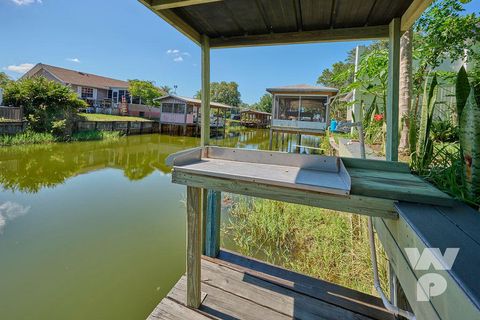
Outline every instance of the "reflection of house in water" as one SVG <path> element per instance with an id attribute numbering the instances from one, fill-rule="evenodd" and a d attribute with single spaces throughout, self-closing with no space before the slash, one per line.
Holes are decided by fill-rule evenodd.
<path id="1" fill-rule="evenodd" d="M 31 192 L 36 192 L 45 187 L 52 187 L 72 177 L 93 171 L 111 168 L 122 170 L 125 176 L 131 180 L 138 180 L 146 177 L 157 170 L 168 174 L 171 169 L 164 164 L 165 158 L 170 154 L 196 145 L 196 140 L 189 138 L 180 140 L 174 137 L 155 135 L 146 135 L 144 136 L 133 136 L 119 141 L 105 142 L 87 142 L 67 144 L 35 145 L 20 148 L 12 147 L 0 149 L 0 183 L 4 189 Z"/>
<path id="2" fill-rule="evenodd" d="M 276 134 L 276 139 L 281 132 L 283 140 L 284 133 L 291 134 L 298 134 L 298 145 L 300 145 L 301 135 L 323 135 L 328 126 L 329 118 L 329 106 L 330 98 L 336 95 L 338 90 L 334 88 L 317 86 L 303 85 L 298 85 L 270 88 L 266 90 L 273 95 L 272 118 L 270 142 L 270 148 L 272 147 L 273 139 L 273 135 Z"/>

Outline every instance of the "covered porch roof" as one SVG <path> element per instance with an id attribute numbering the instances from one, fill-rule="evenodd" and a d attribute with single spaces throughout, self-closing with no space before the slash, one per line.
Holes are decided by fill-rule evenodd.
<path id="1" fill-rule="evenodd" d="M 340 41 L 387 38 L 389 34 L 389 23 L 395 18 L 401 18 L 401 30 L 405 32 L 409 28 L 431 2 L 431 0 L 318 0 L 138 0 L 200 46 L 202 34 L 210 38 L 210 48 L 302 43 L 328 41 Z"/>

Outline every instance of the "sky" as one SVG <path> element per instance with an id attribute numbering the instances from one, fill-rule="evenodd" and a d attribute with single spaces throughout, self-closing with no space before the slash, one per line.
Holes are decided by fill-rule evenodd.
<path id="1" fill-rule="evenodd" d="M 0 0 L 0 70 L 16 79 L 38 62 L 124 80 L 133 79 L 150 80 L 159 85 L 178 86 L 176 94 L 191 97 L 200 89 L 200 48 L 137 1 L 133 0 L 88 0 L 76 1 L 54 0 Z M 349 50 L 367 42 L 337 42 L 331 43 L 211 50 L 211 81 L 237 81 L 243 102 L 251 104 L 258 101 L 268 87 L 306 83 L 313 85 L 322 71 L 334 63 L 345 59 Z M 480 0 L 474 0 L 466 6 L 468 12 L 480 12 Z"/>

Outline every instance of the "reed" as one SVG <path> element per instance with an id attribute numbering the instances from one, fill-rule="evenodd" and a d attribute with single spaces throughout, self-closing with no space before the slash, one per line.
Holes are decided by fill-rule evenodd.
<path id="1" fill-rule="evenodd" d="M 322 209 L 262 199 L 239 197 L 229 212 L 229 217 L 223 226 L 223 231 L 227 238 L 233 241 L 234 249 L 245 255 L 256 257 L 292 270 L 370 294 L 377 295 L 373 285 L 373 278 L 370 260 L 367 221 L 366 217 Z M 380 277 L 384 288 L 388 288 L 388 264 L 385 253 L 377 239 L 377 245 Z"/>

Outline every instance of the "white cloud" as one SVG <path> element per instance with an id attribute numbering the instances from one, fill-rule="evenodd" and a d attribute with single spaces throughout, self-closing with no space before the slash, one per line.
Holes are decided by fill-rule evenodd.
<path id="1" fill-rule="evenodd" d="M 77 58 L 68 58 L 65 60 L 76 63 L 80 63 L 80 60 Z"/>
<path id="2" fill-rule="evenodd" d="M 8 221 L 11 221 L 18 217 L 22 216 L 26 214 L 27 214 L 31 207 L 29 206 L 24 206 L 20 204 L 13 202 L 8 201 L 0 205 L 0 235 Z"/>
<path id="3" fill-rule="evenodd" d="M 12 2 L 19 6 L 26 5 L 34 4 L 35 3 L 42 4 L 42 0 L 12 0 Z"/>
<path id="4" fill-rule="evenodd" d="M 166 51 L 166 54 L 172 58 L 174 62 L 182 62 L 184 61 L 184 57 L 188 57 L 192 56 L 187 52 L 183 52 L 178 49 L 170 49 Z"/>
<path id="5" fill-rule="evenodd" d="M 12 65 L 2 68 L 5 70 L 6 70 L 22 74 L 26 73 L 28 71 L 34 67 L 34 64 L 28 63 L 22 63 L 24 64 L 16 65 Z"/>

